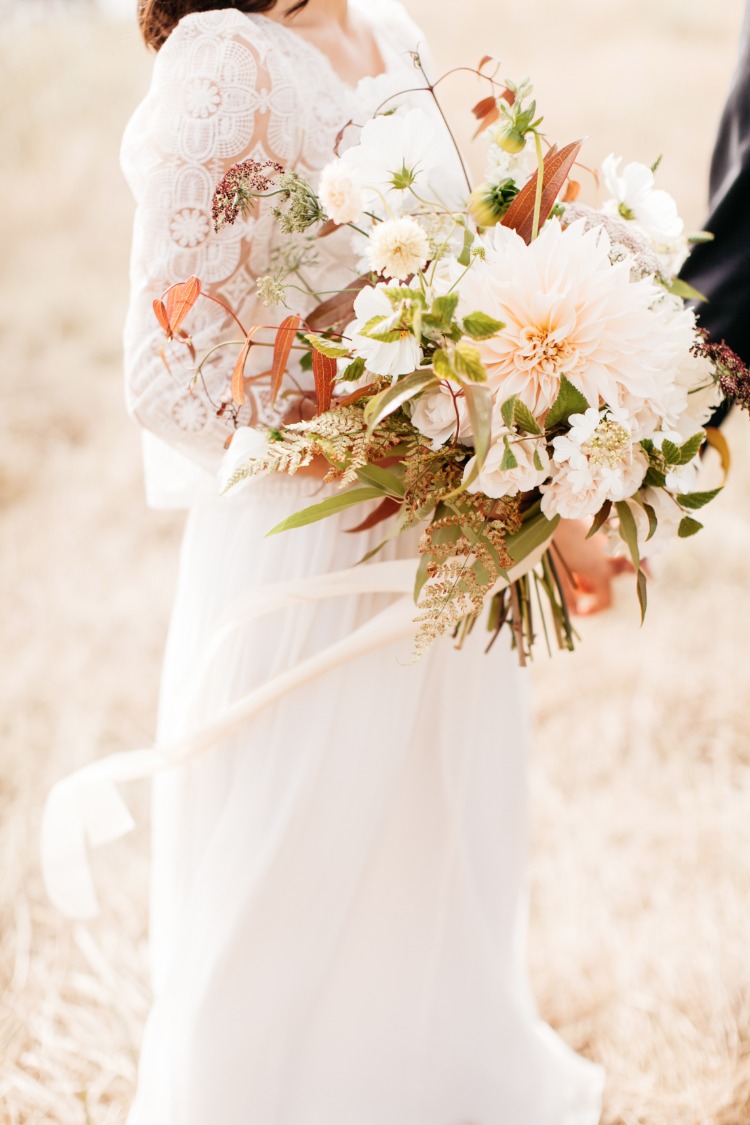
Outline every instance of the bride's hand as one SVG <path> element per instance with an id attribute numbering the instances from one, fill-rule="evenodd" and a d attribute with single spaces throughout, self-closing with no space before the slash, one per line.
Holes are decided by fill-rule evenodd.
<path id="1" fill-rule="evenodd" d="M 605 554 L 599 535 L 586 540 L 589 527 L 584 521 L 562 520 L 555 533 L 553 543 L 565 563 L 557 567 L 568 606 L 572 612 L 581 615 L 590 615 L 608 608 L 612 602 L 611 583 L 615 575 L 632 568 L 629 562 L 622 558 L 611 558 Z M 572 583 L 568 571 L 573 575 Z"/>

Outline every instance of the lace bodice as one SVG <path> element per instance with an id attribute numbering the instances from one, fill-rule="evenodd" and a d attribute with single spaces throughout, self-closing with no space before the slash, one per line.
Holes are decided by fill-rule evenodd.
<path id="1" fill-rule="evenodd" d="M 420 34 L 397 0 L 352 0 L 352 6 L 373 25 L 385 67 L 384 74 L 351 87 L 338 76 L 324 54 L 293 30 L 261 15 L 245 14 L 233 8 L 192 14 L 181 21 L 156 57 L 150 91 L 127 125 L 122 151 L 122 166 L 137 203 L 131 264 L 131 300 L 125 328 L 126 397 L 129 411 L 143 428 L 148 501 L 158 507 L 188 507 L 201 492 L 216 492 L 215 477 L 229 425 L 215 410 L 227 388 L 238 347 L 220 348 L 203 370 L 203 380 L 193 381 L 195 366 L 186 349 L 165 342 L 151 305 L 172 284 L 197 274 L 205 288 L 236 310 L 245 326 L 277 324 L 289 310 L 264 308 L 256 297 L 255 278 L 273 271 L 279 253 L 292 253 L 302 258 L 301 274 L 312 292 L 342 287 L 357 265 L 349 230 L 322 239 L 298 238 L 296 243 L 281 235 L 266 200 L 247 218 L 213 233 L 210 204 L 216 185 L 230 166 L 244 159 L 271 160 L 302 173 L 315 185 L 320 170 L 332 157 L 337 135 L 348 121 L 364 122 L 388 94 L 414 86 L 419 77 L 407 52 L 422 44 Z M 199 360 L 221 341 L 241 340 L 238 327 L 218 306 L 201 299 L 187 322 Z M 274 420 L 261 382 L 248 400 L 245 420 Z M 260 347 L 252 351 L 247 375 L 269 367 L 269 349 Z M 305 314 L 318 302 L 315 297 L 299 291 L 293 310 Z"/>

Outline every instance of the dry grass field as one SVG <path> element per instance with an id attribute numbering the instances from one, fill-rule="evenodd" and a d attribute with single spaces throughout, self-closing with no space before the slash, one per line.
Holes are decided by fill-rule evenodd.
<path id="1" fill-rule="evenodd" d="M 8 15 L 0 43 L 0 233 L 0 433 L 0 652 L 0 1120 L 8 1125 L 112 1125 L 123 1121 L 134 1078 L 139 1033 L 148 1001 L 145 945 L 146 829 L 97 859 L 103 917 L 91 927 L 65 923 L 45 901 L 37 865 L 37 832 L 44 794 L 53 780 L 97 755 L 148 743 L 153 730 L 159 663 L 174 577 L 181 518 L 143 507 L 137 434 L 124 416 L 120 383 L 120 333 L 126 297 L 130 203 L 115 162 L 123 124 L 148 81 L 149 62 L 132 28 L 90 20 L 15 22 Z M 728 426 L 736 460 L 729 487 L 707 516 L 707 530 L 658 561 L 646 626 L 639 630 L 628 578 L 619 581 L 614 611 L 584 623 L 580 652 L 536 665 L 531 958 L 540 1009 L 573 1046 L 603 1063 L 608 1071 L 606 1125 L 742 1125 L 750 1120 L 750 610 L 746 561 L 750 554 L 750 425 L 738 416 Z M 550 135 L 562 142 L 585 134 L 591 164 L 610 149 L 648 160 L 665 151 L 662 183 L 675 193 L 690 224 L 700 224 L 712 136 L 734 62 L 741 1 L 669 0 L 528 0 L 516 5 L 467 0 L 455 27 L 453 4 L 410 0 L 423 25 L 438 22 L 432 37 L 440 66 L 474 60 L 490 49 L 513 75 L 533 74 Z M 131 794 L 145 825 L 146 794 Z M 457 84 L 451 103 L 473 91 Z"/>

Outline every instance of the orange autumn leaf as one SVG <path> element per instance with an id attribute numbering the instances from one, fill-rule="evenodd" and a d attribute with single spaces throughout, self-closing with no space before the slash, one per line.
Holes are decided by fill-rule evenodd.
<path id="1" fill-rule="evenodd" d="M 581 189 L 581 185 L 579 181 L 571 179 L 568 182 L 563 198 L 563 202 L 568 203 L 573 202 L 578 199 Z"/>
<path id="2" fill-rule="evenodd" d="M 399 502 L 391 497 L 385 497 L 378 505 L 371 514 L 364 519 L 361 523 L 351 528 L 345 529 L 347 533 L 352 534 L 368 530 L 376 526 L 397 512 L 401 506 Z"/>
<path id="3" fill-rule="evenodd" d="M 177 333 L 183 321 L 201 295 L 201 282 L 197 277 L 191 276 L 187 281 L 176 283 L 167 290 L 164 296 L 167 317 L 172 335 Z"/>
<path id="4" fill-rule="evenodd" d="M 325 413 L 331 407 L 333 383 L 337 372 L 337 362 L 335 358 L 325 356 L 313 348 L 312 357 L 312 362 L 317 402 L 319 414 Z"/>
<path id="5" fill-rule="evenodd" d="M 582 141 L 576 141 L 558 150 L 552 149 L 544 159 L 543 168 L 540 225 L 544 223 L 550 213 L 581 148 Z M 538 177 L 538 173 L 526 183 L 513 201 L 502 221 L 503 225 L 515 230 L 528 245 L 532 239 L 536 192 Z"/>
<path id="6" fill-rule="evenodd" d="M 242 406 L 245 402 L 244 371 L 252 344 L 252 338 L 257 330 L 257 326 L 250 330 L 243 345 L 234 368 L 231 381 L 231 394 L 233 403 L 238 406 Z"/>
<path id="7" fill-rule="evenodd" d="M 473 115 L 480 121 L 489 113 L 494 109 L 496 109 L 496 100 L 493 94 L 480 100 L 472 109 Z"/>
<path id="8" fill-rule="evenodd" d="M 354 302 L 359 292 L 371 283 L 369 274 L 363 275 L 351 282 L 346 289 L 325 300 L 309 313 L 306 319 L 306 324 L 310 331 L 315 332 L 325 331 L 347 323 L 352 319 Z"/>
<path id="9" fill-rule="evenodd" d="M 271 374 L 271 403 L 274 404 L 279 393 L 293 343 L 301 322 L 301 317 L 295 313 L 284 319 L 279 326 L 274 344 L 273 359 Z"/>
<path id="10" fill-rule="evenodd" d="M 153 309 L 160 326 L 169 340 L 172 336 L 172 331 L 166 307 L 161 299 L 156 298 L 153 302 Z"/>

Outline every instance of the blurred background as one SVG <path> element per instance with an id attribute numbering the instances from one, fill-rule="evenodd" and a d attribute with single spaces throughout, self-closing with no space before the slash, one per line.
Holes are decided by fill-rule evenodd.
<path id="1" fill-rule="evenodd" d="M 98 755 L 151 743 L 159 666 L 175 575 L 182 516 L 144 509 L 138 438 L 122 407 L 120 337 L 126 299 L 131 203 L 116 162 L 123 125 L 147 87 L 151 60 L 136 36 L 133 0 L 0 0 L 0 230 L 3 250 L 0 266 L 0 617 L 2 664 L 0 686 L 0 1114 L 1 1122 L 112 1125 L 123 1121 L 133 1086 L 140 1031 L 148 1003 L 146 968 L 147 793 L 129 793 L 143 828 L 96 859 L 104 913 L 94 926 L 69 925 L 49 906 L 39 883 L 37 837 L 42 801 L 52 781 Z M 750 738 L 748 558 L 750 554 L 750 424 L 745 416 L 729 420 L 734 465 L 728 488 L 706 514 L 706 530 L 655 562 L 648 621 L 639 629 L 631 578 L 619 580 L 613 612 L 581 623 L 579 652 L 536 662 L 532 780 L 534 816 L 530 943 L 535 988 L 542 1013 L 572 1045 L 607 1067 L 606 1125 L 739 1125 L 750 1120 Z M 594 166 L 609 150 L 649 163 L 664 152 L 659 184 L 674 193 L 690 228 L 703 222 L 709 153 L 735 61 L 742 0 L 579 0 L 406 2 L 429 35 L 440 70 L 494 53 L 509 77 L 533 76 L 549 136 L 561 143 L 586 135 L 585 162 Z M 445 90 L 457 128 L 468 139 L 476 88 L 462 79 Z"/>

